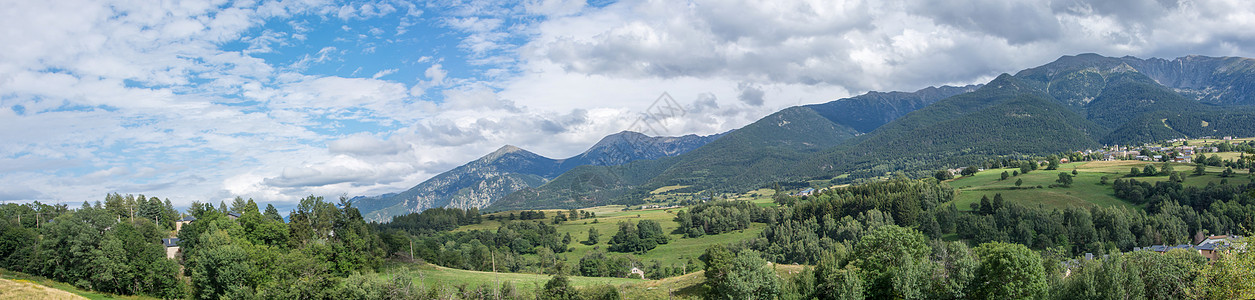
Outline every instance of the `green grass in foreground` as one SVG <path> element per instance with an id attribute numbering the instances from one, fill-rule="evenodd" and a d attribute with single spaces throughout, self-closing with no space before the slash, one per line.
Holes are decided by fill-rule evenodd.
<path id="1" fill-rule="evenodd" d="M 486 286 L 494 287 L 507 281 L 516 288 L 529 293 L 540 289 L 553 275 L 533 274 L 481 272 L 446 268 L 428 264 L 397 264 L 386 267 L 380 276 L 408 276 L 418 285 L 423 287 L 446 286 L 459 286 L 464 285 L 469 287 Z M 656 280 L 646 280 L 619 278 L 588 277 L 568 276 L 571 286 L 579 288 L 601 285 L 609 285 L 617 287 L 625 299 L 700 299 L 706 294 L 704 271 L 698 271 L 683 275 Z M 799 265 L 772 265 L 781 279 L 790 279 L 800 273 L 804 267 Z"/>
<path id="2" fill-rule="evenodd" d="M 11 280 L 21 280 L 64 291 L 90 299 L 159 299 L 145 296 L 122 296 L 110 295 L 102 293 L 87 291 L 79 289 L 70 284 L 56 281 L 40 276 L 32 275 L 0 268 L 0 278 Z"/>
<path id="3" fill-rule="evenodd" d="M 551 279 L 553 275 L 516 273 L 501 273 L 474 271 L 448 268 L 429 264 L 416 265 L 410 264 L 388 266 L 381 276 L 393 276 L 400 274 L 411 277 L 415 283 L 425 287 L 444 285 L 455 286 L 464 285 L 472 287 L 483 286 L 497 286 L 502 283 L 508 282 L 518 289 L 525 290 L 535 290 Z M 594 277 L 568 276 L 572 286 L 581 287 L 600 285 L 612 285 L 616 286 L 624 284 L 644 282 L 645 280 L 622 278 Z"/>

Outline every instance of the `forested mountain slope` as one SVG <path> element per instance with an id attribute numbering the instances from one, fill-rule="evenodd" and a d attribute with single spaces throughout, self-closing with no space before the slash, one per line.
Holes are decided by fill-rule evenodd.
<path id="1" fill-rule="evenodd" d="M 654 189 L 667 186 L 690 186 L 685 191 L 742 191 L 776 182 L 841 177 L 847 180 L 884 176 L 901 170 L 918 177 L 931 170 L 968 165 L 998 157 L 1020 157 L 1096 148 L 1104 144 L 1135 144 L 1180 137 L 1221 136 L 1255 136 L 1255 116 L 1248 96 L 1239 92 L 1251 86 L 1251 60 L 1243 58 L 1215 58 L 1194 56 L 1172 60 L 1104 57 L 1092 53 L 1063 57 L 1042 66 L 1002 75 L 987 84 L 962 87 L 927 88 L 913 93 L 871 93 L 827 103 L 790 108 L 760 120 L 703 147 L 665 162 L 625 165 L 613 170 L 606 168 L 575 169 L 562 184 L 548 184 L 511 197 L 495 209 L 563 202 L 562 207 L 638 201 Z M 591 180 L 606 188 L 577 192 L 588 185 L 572 184 Z"/>
<path id="2" fill-rule="evenodd" d="M 742 128 L 731 132 L 704 146 L 683 155 L 661 161 L 642 161 L 620 166 L 577 168 L 539 188 L 521 191 L 491 206 L 492 210 L 526 208 L 532 205 L 560 205 L 552 207 L 578 207 L 608 204 L 620 199 L 638 198 L 654 188 L 670 185 L 692 185 L 697 190 L 732 186 L 746 188 L 755 184 L 765 176 L 781 173 L 781 168 L 787 168 L 813 151 L 830 147 L 854 136 L 858 131 L 831 122 L 812 110 L 804 107 L 793 107 L 768 116 Z"/>
<path id="3" fill-rule="evenodd" d="M 614 166 L 637 160 L 650 160 L 682 154 L 716 139 L 719 135 L 704 136 L 690 135 L 678 137 L 651 137 L 639 133 L 624 131 L 606 137 L 586 151 L 569 159 L 555 160 L 509 145 L 503 147 L 476 160 L 433 177 L 404 192 L 370 197 L 358 197 L 353 200 L 368 221 L 385 221 L 394 216 L 436 207 L 483 208 L 513 192 L 526 188 L 539 186 L 570 170 L 583 165 Z"/>

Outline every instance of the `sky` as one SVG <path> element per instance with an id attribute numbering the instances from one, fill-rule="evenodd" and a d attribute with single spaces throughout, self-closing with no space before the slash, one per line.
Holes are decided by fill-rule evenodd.
<path id="1" fill-rule="evenodd" d="M 303 196 L 346 197 L 398 192 L 508 144 L 556 159 L 577 155 L 605 135 L 625 130 L 665 92 L 684 108 L 684 114 L 673 116 L 655 135 L 712 134 L 735 129 L 788 106 L 825 102 L 871 91 L 912 91 L 931 86 L 972 84 L 1076 54 L 1172 58 L 1189 55 L 1255 57 L 1255 5 L 1241 0 L 1191 1 L 1149 0 L 1090 1 L 1078 0 L 877 1 L 681 0 L 641 1 L 576 0 L 480 1 L 174 0 L 0 0 L 0 200 L 11 202 L 77 203 L 102 200 L 107 193 L 138 194 L 170 200 L 180 208 L 194 201 L 215 203 L 239 196 L 286 208 Z"/>

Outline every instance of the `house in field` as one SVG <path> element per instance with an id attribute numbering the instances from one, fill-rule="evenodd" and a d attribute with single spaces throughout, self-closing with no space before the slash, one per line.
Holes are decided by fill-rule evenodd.
<path id="1" fill-rule="evenodd" d="M 639 276 L 641 280 L 645 279 L 645 275 L 644 271 L 636 267 L 633 267 L 630 271 L 630 276 Z"/>
<path id="2" fill-rule="evenodd" d="M 196 220 L 196 218 L 192 216 L 189 215 L 184 217 L 180 219 L 175 222 L 175 227 L 176 225 L 175 232 L 177 233 L 181 228 L 183 226 L 192 222 Z"/>
<path id="3" fill-rule="evenodd" d="M 166 250 L 166 254 L 168 259 L 175 259 L 180 250 L 179 244 L 180 240 L 179 238 L 165 238 L 167 239 L 162 239 L 162 243 Z"/>
<path id="4" fill-rule="evenodd" d="M 1177 156 L 1173 158 L 1173 161 L 1179 163 L 1191 163 L 1192 161 L 1192 157 L 1190 156 Z"/>

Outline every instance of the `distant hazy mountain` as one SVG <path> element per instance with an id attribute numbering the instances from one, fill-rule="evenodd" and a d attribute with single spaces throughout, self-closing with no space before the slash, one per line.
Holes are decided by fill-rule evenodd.
<path id="1" fill-rule="evenodd" d="M 551 207 L 566 208 L 639 201 L 655 188 L 666 186 L 691 186 L 687 191 L 743 191 L 777 182 L 834 178 L 839 175 L 844 180 L 879 177 L 902 171 L 913 176 L 924 176 L 931 170 L 979 163 L 995 157 L 1022 157 L 1098 147 L 1104 144 L 1131 144 L 1181 137 L 1220 136 L 1255 136 L 1255 60 L 1244 58 L 1191 56 L 1172 60 L 1105 57 L 1093 54 L 1066 56 L 1042 66 L 1000 76 L 983 86 L 929 88 L 912 93 L 871 93 L 821 104 L 788 108 L 726 135 L 694 151 L 666 159 L 607 167 L 586 166 L 574 169 L 544 185 L 521 190 L 490 206 L 490 210 Z"/>
<path id="2" fill-rule="evenodd" d="M 551 159 L 510 145 L 505 146 L 476 160 L 435 176 L 404 192 L 368 197 L 358 197 L 352 200 L 368 221 L 388 221 L 393 216 L 420 211 L 435 207 L 482 208 L 514 191 L 541 185 L 573 168 L 583 165 L 614 166 L 637 160 L 649 160 L 678 155 L 690 151 L 716 139 L 719 135 L 704 136 L 690 135 L 678 137 L 651 137 L 638 133 L 625 131 L 608 136 L 583 153 L 568 159 L 560 160 Z"/>

